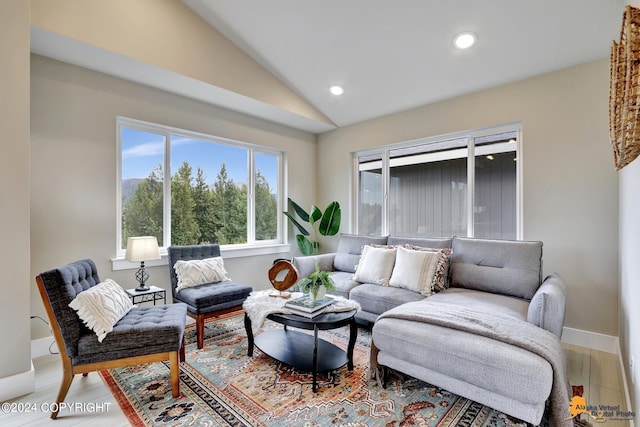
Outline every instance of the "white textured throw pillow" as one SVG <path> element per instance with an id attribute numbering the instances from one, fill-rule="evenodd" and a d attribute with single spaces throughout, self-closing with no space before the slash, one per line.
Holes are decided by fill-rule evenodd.
<path id="1" fill-rule="evenodd" d="M 227 272 L 225 269 L 222 257 L 214 257 L 200 260 L 179 260 L 174 264 L 174 268 L 177 278 L 177 284 L 176 291 L 186 288 L 209 283 L 217 283 L 223 281 L 228 281 Z"/>
<path id="2" fill-rule="evenodd" d="M 397 252 L 394 269 L 389 282 L 390 286 L 398 287 L 418 292 L 426 296 L 432 295 L 432 286 L 440 257 L 440 252 L 435 252 L 419 250 L 411 250 L 403 247 L 399 247 Z"/>
<path id="3" fill-rule="evenodd" d="M 363 249 L 359 264 L 357 266 L 353 280 L 363 283 L 372 283 L 387 286 L 393 269 L 396 256 L 396 248 L 385 248 L 366 245 Z"/>
<path id="4" fill-rule="evenodd" d="M 104 281 L 78 294 L 68 305 L 76 311 L 80 319 L 91 329 L 96 333 L 99 342 L 102 342 L 109 332 L 113 331 L 113 326 L 126 314 L 134 307 L 128 295 L 124 289 L 114 281 L 109 278 Z"/>

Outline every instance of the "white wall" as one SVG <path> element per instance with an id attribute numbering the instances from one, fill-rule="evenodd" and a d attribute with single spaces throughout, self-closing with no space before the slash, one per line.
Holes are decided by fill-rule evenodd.
<path id="1" fill-rule="evenodd" d="M 544 241 L 544 273 L 558 271 L 568 284 L 568 301 L 565 326 L 614 336 L 618 334 L 617 310 L 618 192 L 617 176 L 612 166 L 612 156 L 608 136 L 608 97 L 609 77 L 608 60 L 602 60 L 384 117 L 321 134 L 318 146 L 318 203 L 323 204 L 335 199 L 345 206 L 350 204 L 351 153 L 357 150 L 424 137 L 519 121 L 523 123 L 524 239 Z M 348 228 L 348 212 L 343 217 L 343 231 Z"/>
<path id="2" fill-rule="evenodd" d="M 0 67 L 0 127 L 2 131 L 0 163 L 0 193 L 2 200 L 0 211 L 0 231 L 1 241 L 0 270 L 2 274 L 0 281 L 0 336 L 3 344 L 0 348 L 0 401 L 30 392 L 34 386 L 30 360 L 30 292 L 37 292 L 29 270 L 29 74 L 29 3 L 21 0 L 0 1 L 0 51 L 3 57 Z"/>
<path id="3" fill-rule="evenodd" d="M 315 135 L 274 124 L 92 71 L 32 54 L 31 73 L 32 109 L 31 114 L 31 276 L 48 269 L 82 258 L 93 258 L 102 278 L 111 277 L 126 288 L 135 285 L 134 270 L 112 271 L 110 259 L 115 256 L 116 219 L 116 119 L 118 115 L 262 145 L 286 151 L 288 159 L 288 188 L 291 196 L 309 205 L 315 200 L 315 170 L 314 158 L 316 141 Z M 289 254 L 279 254 L 226 260 L 225 265 L 232 280 L 252 284 L 256 290 L 269 288 L 267 272 L 274 259 Z M 150 282 L 170 290 L 168 266 L 150 268 Z M 32 315 L 43 315 L 43 308 L 38 296 L 33 294 L 31 304 Z M 31 339 L 50 335 L 45 326 L 35 322 Z"/>
<path id="4" fill-rule="evenodd" d="M 619 335 L 622 359 L 625 366 L 625 372 L 630 393 L 630 398 L 636 415 L 635 424 L 640 423 L 640 375 L 637 371 L 640 367 L 640 237 L 640 159 L 637 159 L 620 171 L 620 282 L 619 319 Z M 635 363 L 634 372 L 635 379 L 631 377 L 631 371 L 629 364 L 632 355 Z"/>

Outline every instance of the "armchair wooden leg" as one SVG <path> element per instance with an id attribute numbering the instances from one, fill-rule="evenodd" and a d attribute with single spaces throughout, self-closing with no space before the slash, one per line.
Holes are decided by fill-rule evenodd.
<path id="1" fill-rule="evenodd" d="M 183 337 L 180 350 L 180 361 L 183 362 L 186 360 L 185 349 L 185 340 L 184 335 Z"/>
<path id="2" fill-rule="evenodd" d="M 180 397 L 179 378 L 180 370 L 178 357 L 179 358 L 178 352 L 170 352 L 170 372 L 172 388 L 172 396 L 175 398 Z"/>
<path id="3" fill-rule="evenodd" d="M 196 326 L 197 342 L 197 346 L 198 350 L 203 348 L 204 336 L 204 316 L 198 315 L 196 318 Z"/>
<path id="4" fill-rule="evenodd" d="M 51 419 L 56 419 L 58 415 L 60 405 L 64 400 L 72 382 L 74 377 L 74 375 L 70 369 L 64 369 L 62 381 L 56 401 L 55 410 L 51 414 Z"/>

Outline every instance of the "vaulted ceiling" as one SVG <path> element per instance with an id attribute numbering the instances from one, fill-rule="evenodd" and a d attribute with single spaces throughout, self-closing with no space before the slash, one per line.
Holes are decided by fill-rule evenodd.
<path id="1" fill-rule="evenodd" d="M 608 57 L 612 39 L 618 39 L 625 0 L 304 0 L 178 0 L 159 2 L 152 0 L 112 0 L 108 2 L 71 2 L 67 0 L 31 0 L 31 50 L 36 53 L 317 134 L 366 120 Z M 453 48 L 453 36 L 464 31 L 476 33 L 477 43 L 466 51 Z M 345 93 L 339 97 L 328 92 L 331 85 L 342 85 Z"/>
<path id="2" fill-rule="evenodd" d="M 253 0 L 182 0 L 194 11 L 315 107 L 338 126 L 342 126 L 568 67 L 608 57 L 611 41 L 618 38 L 624 4 L 624 0 L 547 0 L 525 1 L 503 0 L 372 0 L 334 0 L 312 1 L 288 0 L 257 1 Z M 452 43 L 454 36 L 464 30 L 477 34 L 477 44 L 468 50 L 456 50 Z M 344 87 L 344 94 L 339 97 L 329 94 L 329 87 L 335 83 Z"/>

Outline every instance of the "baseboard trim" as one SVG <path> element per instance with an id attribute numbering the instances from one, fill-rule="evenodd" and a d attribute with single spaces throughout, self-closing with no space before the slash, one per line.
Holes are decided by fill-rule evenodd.
<path id="1" fill-rule="evenodd" d="M 564 326 L 561 341 L 565 343 L 614 354 L 619 354 L 619 346 L 618 337 L 582 330 L 566 327 Z"/>
<path id="2" fill-rule="evenodd" d="M 31 341 L 31 359 L 59 352 L 53 336 L 49 336 Z"/>
<path id="3" fill-rule="evenodd" d="M 619 339 L 618 342 L 618 354 L 619 368 L 621 373 L 621 377 L 623 384 L 623 389 L 625 396 L 626 403 L 626 407 L 628 410 L 632 410 L 632 406 L 630 396 L 625 367 L 620 346 Z M 634 427 L 635 425 L 634 421 L 632 418 L 629 422 L 629 427 Z"/>
<path id="4" fill-rule="evenodd" d="M 6 377 L 0 378 L 0 402 L 2 402 L 21 396 L 32 393 L 35 389 L 35 370 L 32 362 L 30 365 L 30 370 Z"/>

